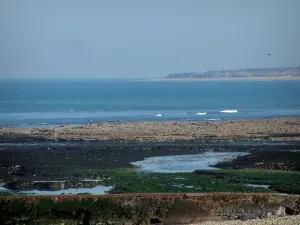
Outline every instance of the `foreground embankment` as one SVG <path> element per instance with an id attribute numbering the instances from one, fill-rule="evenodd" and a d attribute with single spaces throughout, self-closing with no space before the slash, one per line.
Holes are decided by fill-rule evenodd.
<path id="1" fill-rule="evenodd" d="M 281 118 L 279 119 L 271 119 L 249 120 L 215 122 L 125 122 L 119 121 L 112 123 L 105 123 L 91 124 L 83 126 L 63 126 L 52 128 L 0 128 L 0 141 L 37 140 L 102 140 L 125 141 L 171 141 L 194 140 L 255 140 L 284 141 L 288 140 L 295 141 L 300 141 L 300 118 Z"/>
<path id="2" fill-rule="evenodd" d="M 138 194 L 95 196 L 50 196 L 4 197 L 0 198 L 1 203 L 0 214 L 2 224 L 13 224 L 17 222 L 41 224 L 100 224 L 161 224 L 182 224 L 197 223 L 203 221 L 219 221 L 231 219 L 238 220 L 245 220 L 261 218 L 279 217 L 289 215 L 297 215 L 300 211 L 300 195 L 294 195 L 277 194 L 213 193 L 207 193 L 197 194 L 194 193 L 190 194 Z"/>
<path id="3" fill-rule="evenodd" d="M 210 221 L 202 222 L 195 224 L 190 224 L 193 225 L 278 225 L 299 225 L 300 217 L 299 215 L 297 216 L 280 217 L 274 218 L 258 219 L 243 221 L 238 220 L 232 221 L 220 221 L 222 222 Z"/>

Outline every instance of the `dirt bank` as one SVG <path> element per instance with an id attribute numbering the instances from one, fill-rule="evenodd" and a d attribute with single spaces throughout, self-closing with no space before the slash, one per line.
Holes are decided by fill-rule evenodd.
<path id="1" fill-rule="evenodd" d="M 269 119 L 253 120 L 235 121 L 213 122 L 135 122 L 112 124 L 108 123 L 94 124 L 76 127 L 64 126 L 53 128 L 0 128 L 0 140 L 5 141 L 15 141 L 27 139 L 58 140 L 107 140 L 130 141 L 165 141 L 188 140 L 264 140 L 279 141 L 283 140 L 300 141 L 300 118 L 281 118 L 279 119 Z"/>
<path id="2" fill-rule="evenodd" d="M 289 216 L 287 217 L 270 218 L 264 219 L 257 219 L 245 221 L 239 221 L 241 220 L 233 221 L 224 221 L 220 222 L 212 221 L 208 221 L 195 224 L 189 224 L 192 225 L 273 225 L 277 224 L 284 225 L 299 225 L 300 223 L 300 216 Z"/>
<path id="3" fill-rule="evenodd" d="M 0 197 L 0 220 L 10 222 L 24 220 L 40 224 L 44 220 L 46 224 L 54 224 L 59 221 L 68 224 L 77 224 L 73 222 L 84 224 L 99 224 L 99 222 L 106 224 L 116 223 L 137 224 L 187 224 L 205 221 L 240 220 L 244 220 L 273 217 L 279 217 L 287 215 L 297 215 L 300 211 L 300 196 L 294 195 L 272 194 L 255 194 L 233 193 L 216 193 L 212 194 L 205 193 L 201 194 L 139 194 L 117 195 L 95 196 L 48 196 L 18 197 Z M 28 217 L 20 218 L 18 212 Z M 61 221 L 62 218 L 69 221 Z"/>

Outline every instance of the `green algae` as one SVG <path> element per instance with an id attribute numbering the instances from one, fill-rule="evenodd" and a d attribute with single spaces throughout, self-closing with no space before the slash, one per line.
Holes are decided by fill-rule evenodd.
<path id="1" fill-rule="evenodd" d="M 199 170 L 195 172 L 201 175 L 205 174 L 211 177 L 218 177 L 218 178 L 232 183 L 243 184 L 252 184 L 265 185 L 269 185 L 272 190 L 285 193 L 296 194 L 300 194 L 300 172 L 293 172 L 270 170 L 246 169 L 242 170 L 222 170 L 204 171 Z"/>
<path id="2" fill-rule="evenodd" d="M 120 194 L 127 193 L 174 193 L 197 192 L 267 192 L 271 191 L 263 188 L 246 187 L 241 184 L 230 183 L 230 182 L 207 175 L 201 175 L 193 173 L 166 173 L 144 172 L 140 172 L 134 169 L 128 168 L 121 169 L 101 170 L 89 170 L 75 171 L 74 173 L 78 176 L 91 176 L 103 179 L 102 184 L 108 186 L 114 186 L 108 193 L 116 193 Z"/>

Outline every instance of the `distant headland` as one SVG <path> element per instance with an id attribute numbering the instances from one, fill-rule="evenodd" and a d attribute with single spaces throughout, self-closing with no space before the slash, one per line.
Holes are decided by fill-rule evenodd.
<path id="1" fill-rule="evenodd" d="M 177 79 L 181 80 L 188 79 L 201 79 L 205 80 L 210 79 L 246 79 L 250 80 L 255 79 L 261 80 L 268 79 L 300 79 L 300 66 L 295 67 L 291 67 L 271 68 L 250 68 L 234 70 L 224 70 L 200 72 L 190 72 L 176 73 L 172 73 L 165 77 L 165 79 Z"/>

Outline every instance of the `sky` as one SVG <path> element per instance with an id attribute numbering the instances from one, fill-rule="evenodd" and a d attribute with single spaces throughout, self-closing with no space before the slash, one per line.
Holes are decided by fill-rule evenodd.
<path id="1" fill-rule="evenodd" d="M 132 78 L 146 79 L 153 78 L 161 78 L 173 72 L 201 72 L 211 70 L 269 67 L 295 66 L 300 64 L 300 12 L 300 0 L 146 0 L 0 0 L 0 78 L 115 78 L 119 79 Z"/>

